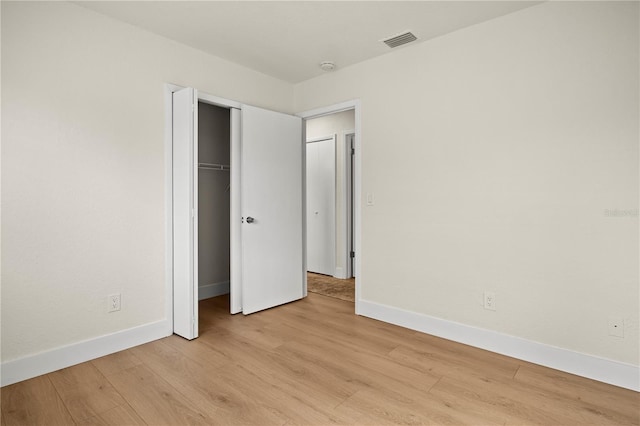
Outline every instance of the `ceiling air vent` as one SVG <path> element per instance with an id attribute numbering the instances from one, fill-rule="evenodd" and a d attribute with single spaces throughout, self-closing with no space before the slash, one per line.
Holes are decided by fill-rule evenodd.
<path id="1" fill-rule="evenodd" d="M 417 40 L 417 36 L 408 31 L 407 32 L 382 40 L 385 44 L 392 48 L 394 48 Z"/>

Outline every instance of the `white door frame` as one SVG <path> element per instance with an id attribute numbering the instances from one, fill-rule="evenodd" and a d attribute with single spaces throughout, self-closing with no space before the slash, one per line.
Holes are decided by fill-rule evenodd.
<path id="1" fill-rule="evenodd" d="M 345 244 L 344 251 L 346 255 L 344 259 L 346 277 L 350 278 L 354 277 L 353 262 L 350 253 L 353 249 L 355 253 L 354 240 L 354 236 L 352 230 L 354 213 L 352 210 L 355 203 L 354 195 L 352 192 L 352 164 L 351 153 L 352 147 L 351 143 L 347 143 L 353 135 L 354 144 L 356 134 L 355 130 L 350 130 L 341 133 L 344 141 L 344 150 L 343 189 L 343 205 L 344 207 L 342 212 L 345 225 L 345 234 L 344 238 Z"/>
<path id="2" fill-rule="evenodd" d="M 361 268 L 363 257 L 361 239 L 361 171 L 362 158 L 361 127 L 361 103 L 359 99 L 356 99 L 332 105 L 302 112 L 297 115 L 306 120 L 353 109 L 355 113 L 355 136 L 354 140 L 355 150 L 355 157 L 353 174 L 354 178 L 354 210 L 353 214 L 354 222 L 354 240 L 356 261 L 355 282 L 355 313 L 360 315 L 360 307 L 361 291 L 363 279 Z M 306 143 L 306 133 L 303 138 L 302 143 Z M 303 130 L 307 126 L 303 126 Z"/>

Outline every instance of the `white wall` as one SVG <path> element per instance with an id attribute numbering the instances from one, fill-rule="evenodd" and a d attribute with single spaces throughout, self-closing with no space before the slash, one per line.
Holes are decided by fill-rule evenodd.
<path id="1" fill-rule="evenodd" d="M 192 86 L 211 94 L 280 111 L 292 112 L 293 86 L 116 21 L 70 3 L 54 2 L 2 2 L 2 359 L 3 363 L 96 337 L 165 319 L 165 242 L 164 83 Z M 107 294 L 122 293 L 122 311 L 106 314 Z"/>
<path id="2" fill-rule="evenodd" d="M 354 131 L 355 127 L 355 114 L 354 110 L 349 110 L 312 119 L 306 121 L 306 136 L 307 140 L 311 140 L 328 136 L 337 135 L 336 146 L 336 239 L 336 268 L 340 271 L 345 271 L 345 256 L 344 249 L 346 245 L 345 241 L 347 230 L 345 229 L 346 225 L 344 218 L 342 214 L 344 208 L 344 194 L 343 190 L 344 186 L 345 154 L 345 133 Z"/>
<path id="3" fill-rule="evenodd" d="M 296 110 L 304 111 L 359 97 L 362 107 L 362 194 L 374 193 L 375 206 L 362 205 L 362 299 L 395 308 L 497 332 L 552 346 L 634 365 L 639 365 L 638 186 L 639 49 L 638 2 L 548 2 L 296 85 Z M 624 316 L 626 331 L 624 339 L 608 336 L 607 320 L 610 315 Z M 482 309 L 484 290 L 496 292 L 497 311 Z M 607 208 L 628 212 L 624 217 L 606 216 Z"/>

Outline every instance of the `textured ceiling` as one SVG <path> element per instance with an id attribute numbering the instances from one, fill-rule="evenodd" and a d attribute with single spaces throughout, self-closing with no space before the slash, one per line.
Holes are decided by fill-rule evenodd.
<path id="1" fill-rule="evenodd" d="M 410 29 L 419 40 L 396 49 L 402 49 L 456 30 L 501 16 L 540 3 L 531 1 L 215 1 L 81 1 L 74 3 L 233 62 L 292 83 L 303 81 L 324 73 L 318 66 L 321 61 L 334 61 L 339 69 L 390 52 L 390 48 L 379 41 Z"/>

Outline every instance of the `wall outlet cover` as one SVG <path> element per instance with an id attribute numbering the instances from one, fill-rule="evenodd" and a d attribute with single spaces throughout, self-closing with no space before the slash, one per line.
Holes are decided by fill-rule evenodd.
<path id="1" fill-rule="evenodd" d="M 496 310 L 496 306 L 495 293 L 493 292 L 485 291 L 484 294 L 484 307 L 485 309 L 494 311 Z"/>
<path id="2" fill-rule="evenodd" d="M 107 300 L 108 304 L 108 307 L 107 312 L 109 313 L 117 311 L 120 311 L 121 307 L 121 294 L 117 293 L 119 294 L 113 294 L 108 296 Z"/>

